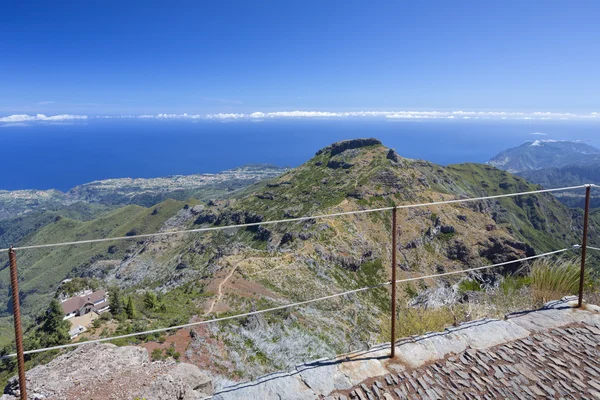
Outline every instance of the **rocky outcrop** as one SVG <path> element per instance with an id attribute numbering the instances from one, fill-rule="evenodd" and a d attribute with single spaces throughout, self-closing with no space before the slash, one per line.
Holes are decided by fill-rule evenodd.
<path id="1" fill-rule="evenodd" d="M 532 247 L 525 243 L 504 238 L 490 236 L 486 242 L 480 244 L 485 247 L 481 250 L 480 249 L 479 255 L 486 258 L 495 264 L 519 259 L 519 258 L 535 256 L 535 251 Z M 514 273 L 521 263 L 514 263 L 503 267 L 502 273 Z"/>
<path id="2" fill-rule="evenodd" d="M 82 346 L 58 357 L 47 364 L 38 366 L 28 371 L 26 375 L 27 381 L 28 397 L 32 399 L 122 398 L 133 398 L 137 397 L 153 400 L 173 399 L 192 400 L 204 398 L 212 394 L 212 380 L 196 366 L 172 361 L 150 362 L 147 351 L 142 347 L 128 346 L 119 347 L 112 344 L 91 344 Z M 18 379 L 14 377 L 9 380 L 2 400 L 11 400 L 19 398 Z"/>
<path id="3" fill-rule="evenodd" d="M 318 151 L 316 154 L 317 156 L 326 152 L 330 152 L 331 156 L 334 156 L 343 152 L 349 149 L 355 149 L 369 146 L 378 145 L 383 145 L 378 139 L 372 138 L 362 138 L 360 139 L 356 139 L 340 141 L 332 144 Z"/>
<path id="4" fill-rule="evenodd" d="M 176 365 L 170 372 L 160 375 L 154 382 L 150 388 L 145 391 L 142 397 L 147 399 L 164 400 L 178 399 L 179 400 L 190 400 L 203 399 L 212 393 L 212 384 L 210 378 L 197 367 L 190 364 L 182 363 Z"/>

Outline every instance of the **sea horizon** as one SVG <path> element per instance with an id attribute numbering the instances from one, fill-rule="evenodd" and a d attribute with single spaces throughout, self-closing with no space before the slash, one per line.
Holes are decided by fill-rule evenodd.
<path id="1" fill-rule="evenodd" d="M 55 189 L 66 191 L 75 186 L 98 180 L 120 178 L 152 178 L 176 175 L 215 173 L 249 164 L 271 164 L 283 167 L 296 167 L 309 159 L 320 149 L 336 141 L 365 137 L 376 137 L 385 145 L 396 150 L 402 157 L 425 160 L 442 165 L 470 162 L 484 163 L 501 151 L 533 140 L 580 140 L 600 148 L 600 124 L 594 121 L 524 121 L 486 120 L 479 121 L 443 120 L 424 121 L 334 120 L 329 119 L 274 121 L 233 121 L 229 122 L 207 121 L 192 122 L 188 121 L 96 120 L 66 124 L 38 124 L 30 126 L 4 126 L 0 133 L 0 145 L 3 150 L 4 174 L 0 174 L 0 190 Z"/>

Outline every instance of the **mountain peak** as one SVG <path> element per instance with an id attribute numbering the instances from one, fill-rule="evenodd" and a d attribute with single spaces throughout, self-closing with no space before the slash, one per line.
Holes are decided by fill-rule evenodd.
<path id="1" fill-rule="evenodd" d="M 544 168 L 549 168 L 562 167 L 570 164 L 595 161 L 600 157 L 600 150 L 590 145 L 580 141 L 572 141 L 547 139 L 541 140 L 529 141 L 517 147 L 509 149 L 500 153 L 489 161 L 490 164 L 498 168 L 507 170 L 512 173 L 517 173 L 530 170 L 538 170 Z"/>
<path id="2" fill-rule="evenodd" d="M 382 142 L 377 139 L 373 138 L 360 138 L 356 139 L 353 139 L 336 142 L 319 150 L 316 154 L 317 156 L 326 152 L 330 152 L 332 157 L 339 154 L 346 150 L 350 149 L 354 149 L 376 145 L 382 145 Z"/>

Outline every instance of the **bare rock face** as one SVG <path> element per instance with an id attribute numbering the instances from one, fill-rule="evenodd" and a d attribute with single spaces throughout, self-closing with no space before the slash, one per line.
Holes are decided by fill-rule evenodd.
<path id="1" fill-rule="evenodd" d="M 325 152 L 330 152 L 331 156 L 334 156 L 343 152 L 347 150 L 376 145 L 383 145 L 380 141 L 374 138 L 362 138 L 356 139 L 346 140 L 334 143 L 318 151 L 315 155 L 319 155 Z"/>
<path id="2" fill-rule="evenodd" d="M 147 399 L 166 400 L 176 399 L 185 400 L 193 400 L 206 398 L 212 394 L 212 383 L 210 378 L 197 367 L 190 364 L 182 363 L 176 365 L 170 372 L 162 375 L 157 378 L 150 388 L 146 391 L 142 397 Z"/>
<path id="3" fill-rule="evenodd" d="M 75 350 L 62 355 L 45 365 L 38 366 L 26 372 L 28 397 L 32 399 L 68 399 L 91 398 L 123 398 L 170 399 L 192 400 L 203 398 L 212 394 L 212 380 L 196 366 L 172 361 L 150 362 L 147 351 L 142 347 L 128 346 L 119 347 L 112 344 L 91 344 L 80 347 Z M 16 376 L 9 380 L 2 400 L 11 400 L 19 397 L 18 381 Z"/>

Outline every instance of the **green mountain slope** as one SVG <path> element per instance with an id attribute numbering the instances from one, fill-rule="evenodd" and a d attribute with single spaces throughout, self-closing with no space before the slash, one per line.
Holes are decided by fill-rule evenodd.
<path id="1" fill-rule="evenodd" d="M 110 259 L 122 259 L 131 243 L 127 241 L 92 244 L 20 251 L 18 255 L 21 301 L 24 314 L 34 315 L 45 309 L 61 281 L 66 278 L 76 276 L 85 276 L 94 262 Z M 83 221 L 67 218 L 58 218 L 26 237 L 19 245 L 24 246 L 36 244 L 51 243 L 156 232 L 174 215 L 184 206 L 184 202 L 168 200 L 149 209 L 133 205 L 120 208 L 91 221 Z M 8 304 L 9 285 L 6 255 L 2 255 L 0 261 L 4 267 L 0 272 L 0 297 L 3 304 Z M 112 264 L 107 264 L 105 268 L 109 270 Z M 3 313 L 9 312 L 8 307 Z M 107 270 L 101 270 L 102 275 Z"/>
<path id="2" fill-rule="evenodd" d="M 84 245 L 23 252 L 19 254 L 25 310 L 32 315 L 42 310 L 62 278 L 74 276 L 92 276 L 121 287 L 134 301 L 139 314 L 136 321 L 119 323 L 111 332 L 125 332 L 282 305 L 388 281 L 391 270 L 391 211 L 386 211 L 286 223 L 94 245 Z M 303 216 L 534 190 L 538 188 L 524 179 L 488 165 L 464 164 L 444 167 L 424 161 L 405 159 L 373 138 L 335 143 L 321 150 L 305 164 L 269 181 L 255 184 L 229 198 L 195 206 L 171 200 L 149 209 L 133 206 L 115 210 L 92 221 L 79 221 L 63 218 L 32 233 L 22 244 L 73 240 L 175 229 L 221 226 Z M 548 193 L 474 202 L 399 210 L 399 278 L 454 270 L 510 260 L 579 243 L 581 231 L 581 211 L 570 210 Z M 288 367 L 299 361 L 340 353 L 381 340 L 382 322 L 390 312 L 388 288 L 380 288 L 326 302 L 207 326 L 193 335 L 185 356 L 187 360 L 215 371 L 238 371 L 240 376 L 253 376 Z M 450 287 L 460 279 L 459 275 L 400 287 L 400 304 L 405 307 L 416 293 Z M 161 294 L 164 310 L 145 307 L 144 295 L 148 290 Z M 7 293 L 7 270 L 0 271 L 3 293 Z M 510 265 L 498 272 L 514 272 L 518 265 Z M 485 279 L 494 280 L 494 272 L 488 272 Z"/>

